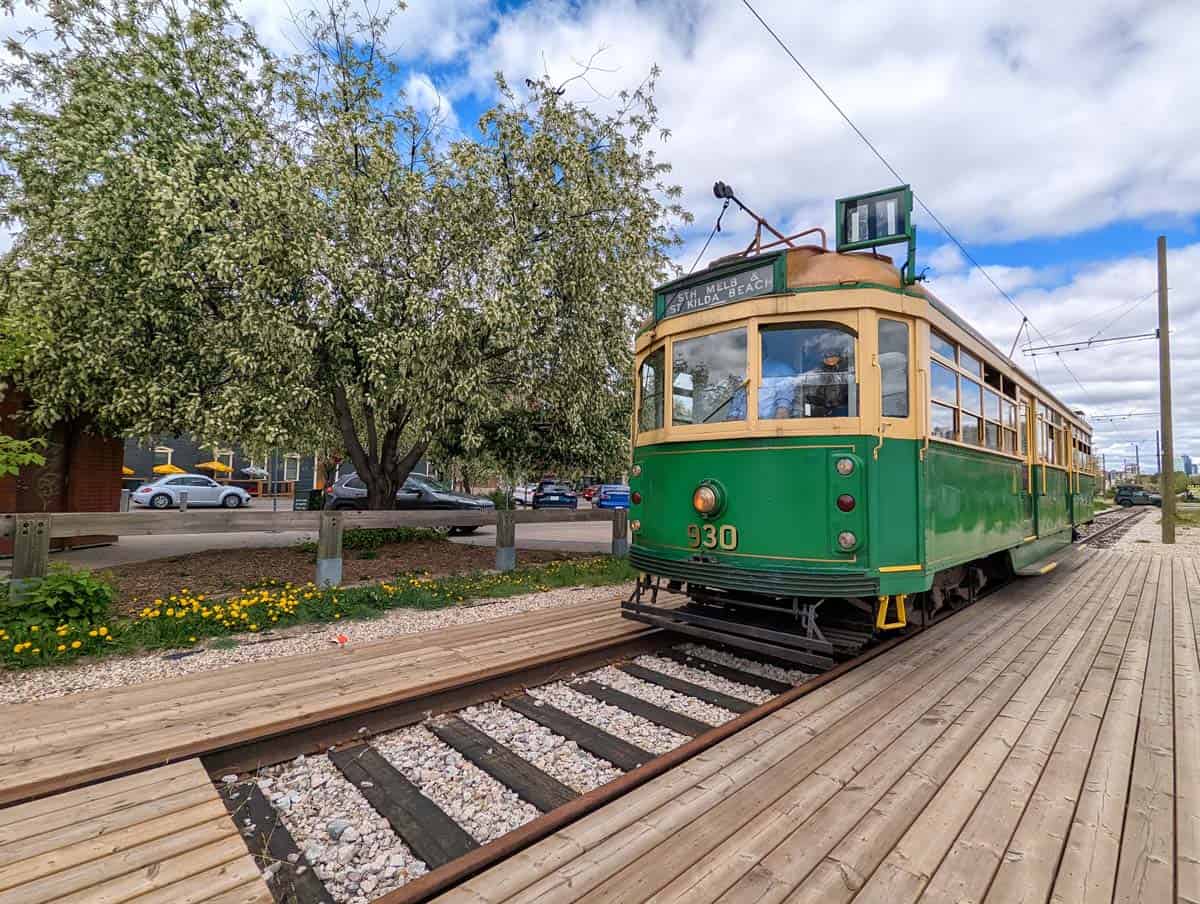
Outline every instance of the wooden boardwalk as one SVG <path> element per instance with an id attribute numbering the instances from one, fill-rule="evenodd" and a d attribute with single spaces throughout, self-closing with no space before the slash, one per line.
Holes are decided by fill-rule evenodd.
<path id="1" fill-rule="evenodd" d="M 29 799 L 239 744 L 253 739 L 423 697 L 464 683 L 514 673 L 550 658 L 566 658 L 654 633 L 654 629 L 622 618 L 616 599 L 530 612 L 465 626 L 394 638 L 311 655 L 287 657 L 122 688 L 91 691 L 29 704 L 0 706 L 0 805 Z"/>
<path id="2" fill-rule="evenodd" d="M 1196 634 L 1200 619 L 1200 574 L 1197 559 L 1076 549 L 1049 576 L 1015 583 L 971 609 L 882 655 L 440 897 L 445 902 L 757 902 L 915 902 L 1106 902 L 1200 902 L 1200 674 Z"/>
<path id="3" fill-rule="evenodd" d="M 0 811 L 0 904 L 84 904 L 120 904 L 272 904 L 272 895 L 236 826 L 198 760 L 192 759 Z"/>

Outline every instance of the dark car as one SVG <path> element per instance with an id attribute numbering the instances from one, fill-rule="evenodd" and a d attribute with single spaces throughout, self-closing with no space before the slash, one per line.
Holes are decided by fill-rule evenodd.
<path id="1" fill-rule="evenodd" d="M 1119 506 L 1128 507 L 1136 505 L 1150 505 L 1161 506 L 1162 500 L 1159 494 L 1150 492 L 1139 486 L 1131 485 L 1117 487 L 1114 500 Z"/>
<path id="2" fill-rule="evenodd" d="M 568 486 L 564 484 L 542 482 L 538 487 L 533 496 L 532 507 L 536 509 L 564 508 L 573 510 L 578 508 L 578 499 L 575 492 Z"/>
<path id="3" fill-rule="evenodd" d="M 597 508 L 606 509 L 628 509 L 630 504 L 630 490 L 627 485 L 602 485 L 593 497 L 593 503 Z"/>
<path id="4" fill-rule="evenodd" d="M 396 509 L 401 510 L 446 510 L 491 511 L 495 509 L 495 503 L 490 499 L 456 492 L 450 487 L 431 478 L 417 475 L 410 475 L 396 495 Z M 327 507 L 338 510 L 356 509 L 365 510 L 367 506 L 367 489 L 365 484 L 356 474 L 352 473 L 340 478 L 327 489 Z M 451 533 L 471 533 L 477 530 L 477 526 L 452 528 Z"/>

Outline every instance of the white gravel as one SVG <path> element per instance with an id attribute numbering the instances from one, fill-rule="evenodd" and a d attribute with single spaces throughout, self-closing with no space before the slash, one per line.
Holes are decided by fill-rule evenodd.
<path id="1" fill-rule="evenodd" d="M 546 773 L 579 793 L 585 793 L 620 776 L 622 771 L 608 762 L 580 749 L 574 741 L 570 741 L 525 717 L 494 702 L 466 709 L 456 714 Z"/>
<path id="2" fill-rule="evenodd" d="M 530 694 L 651 753 L 665 753 L 691 739 L 619 708 L 602 702 L 574 690 L 561 682 L 528 690 Z"/>
<path id="3" fill-rule="evenodd" d="M 426 865 L 416 857 L 363 796 L 324 755 L 300 758 L 288 763 L 263 770 L 255 779 L 332 897 L 340 904 L 363 904 L 426 872 Z"/>
<path id="4" fill-rule="evenodd" d="M 722 665 L 743 670 L 754 674 L 795 685 L 816 675 L 796 668 L 788 668 L 743 657 L 729 652 L 691 643 L 685 643 L 677 647 L 678 651 Z"/>
<path id="5" fill-rule="evenodd" d="M 651 655 L 641 655 L 635 661 L 640 665 L 718 692 L 756 704 L 765 702 L 773 697 L 772 693 L 763 689 L 735 682 L 701 669 L 683 665 L 672 660 Z"/>
<path id="6" fill-rule="evenodd" d="M 173 651 L 157 651 L 151 654 L 111 658 L 64 667 L 0 671 L 0 704 L 26 703 L 92 689 L 118 687 L 178 677 L 244 663 L 331 650 L 334 633 L 345 633 L 353 644 L 485 621 L 519 613 L 620 597 L 630 591 L 624 585 L 617 586 L 564 588 L 488 601 L 478 601 L 472 605 L 433 611 L 395 609 L 374 620 L 338 621 L 336 630 L 330 625 L 306 625 L 275 634 L 279 639 L 269 643 L 259 642 L 272 636 L 270 632 L 245 636 L 251 643 L 227 650 L 192 647 L 183 659 L 168 659 Z"/>
<path id="7" fill-rule="evenodd" d="M 538 811 L 441 741 L 423 726 L 414 726 L 376 737 L 372 743 L 383 756 L 481 844 L 492 840 L 537 817 Z"/>
<path id="8" fill-rule="evenodd" d="M 612 667 L 606 667 L 583 676 L 667 709 L 686 715 L 711 725 L 718 725 L 734 717 L 734 714 L 722 708 L 711 705 L 692 697 L 678 693 L 648 682 L 643 681 Z"/>

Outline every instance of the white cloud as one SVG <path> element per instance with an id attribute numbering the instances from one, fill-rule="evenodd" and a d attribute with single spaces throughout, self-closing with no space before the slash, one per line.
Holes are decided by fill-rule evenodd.
<path id="1" fill-rule="evenodd" d="M 447 132 L 457 132 L 458 122 L 452 102 L 440 91 L 428 74 L 421 72 L 414 72 L 409 75 L 404 87 L 404 92 L 407 100 L 418 112 L 430 117 L 440 124 L 440 130 Z"/>
<path id="2" fill-rule="evenodd" d="M 961 252 L 952 244 L 946 243 L 937 247 L 928 257 L 928 265 L 939 274 L 946 274 L 958 272 L 964 269 L 967 263 Z"/>

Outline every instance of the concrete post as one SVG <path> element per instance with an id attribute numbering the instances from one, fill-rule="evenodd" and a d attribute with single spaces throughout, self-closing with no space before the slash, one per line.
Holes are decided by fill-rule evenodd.
<path id="1" fill-rule="evenodd" d="M 185 512 L 188 510 L 188 492 L 184 490 L 179 492 L 179 512 Z"/>
<path id="2" fill-rule="evenodd" d="M 125 513 L 130 512 L 131 502 L 131 491 L 127 489 L 122 489 L 119 506 L 119 511 Z"/>
<path id="3" fill-rule="evenodd" d="M 613 511 L 612 534 L 612 555 L 619 557 L 627 556 L 629 552 L 628 529 L 628 511 L 624 509 L 617 509 Z"/>
<path id="4" fill-rule="evenodd" d="M 51 517 L 47 515 L 25 515 L 17 514 L 14 527 L 14 553 L 9 595 L 9 603 L 14 605 L 22 603 L 30 591 L 38 586 L 47 573 L 51 530 Z"/>
<path id="5" fill-rule="evenodd" d="M 511 511 L 500 511 L 497 516 L 496 535 L 496 569 L 501 572 L 513 570 L 516 566 L 515 525 Z"/>
<path id="6" fill-rule="evenodd" d="M 320 521 L 316 566 L 316 583 L 322 587 L 339 586 L 342 580 L 342 570 L 343 516 L 337 511 L 322 511 Z"/>

